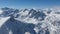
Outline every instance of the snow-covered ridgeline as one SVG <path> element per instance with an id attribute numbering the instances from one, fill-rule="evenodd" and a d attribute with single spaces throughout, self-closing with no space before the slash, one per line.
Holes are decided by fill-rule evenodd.
<path id="1" fill-rule="evenodd" d="M 35 31 L 38 33 L 40 31 L 43 30 L 44 32 L 43 34 L 45 34 L 46 29 L 47 30 L 48 27 L 48 30 L 49 30 L 50 34 L 59 34 L 60 33 L 60 25 L 59 25 L 60 24 L 60 9 L 46 9 L 46 10 L 39 10 L 40 13 L 41 11 L 43 11 L 43 13 L 44 13 L 48 16 L 45 17 L 44 20 L 41 21 L 39 19 L 43 19 L 40 17 L 38 19 L 34 18 L 35 16 L 34 17 L 30 17 L 31 15 L 34 15 L 32 14 L 34 12 L 34 13 L 39 11 L 35 11 L 36 9 L 34 9 L 30 11 L 30 10 L 23 10 L 21 11 L 19 10 L 18 13 L 15 13 L 14 11 L 12 12 L 13 14 L 11 15 L 16 16 L 14 17 L 15 18 L 15 20 L 18 20 L 24 23 L 31 23 L 37 25 L 40 23 L 41 25 L 37 27 L 34 28 Z M 10 17 L 4 17 L 4 16 L 0 17 L 0 22 L 1 22 L 0 27 L 4 24 L 4 22 L 6 22 Z M 0 10 L 0 14 L 2 14 L 3 13 L 3 10 Z M 11 13 L 9 13 L 9 15 L 12 16 L 10 15 Z M 31 13 L 29 14 L 29 12 Z M 16 19 L 15 17 L 17 17 Z M 18 14 L 18 17 L 17 17 Z M 38 28 L 41 27 L 41 28 Z M 49 12 L 51 12 L 49 13 Z M 8 11 L 7 11 L 8 12 Z M 31 11 L 32 11 L 32 12 Z M 3 14 L 4 15 L 4 14 Z M 6 14 L 7 15 L 7 14 Z"/>

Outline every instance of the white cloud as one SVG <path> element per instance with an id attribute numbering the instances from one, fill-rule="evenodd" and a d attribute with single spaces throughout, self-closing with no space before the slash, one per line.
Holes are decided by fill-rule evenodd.
<path id="1" fill-rule="evenodd" d="M 48 24 L 48 26 L 47 24 L 50 34 L 59 34 L 59 30 L 57 29 L 60 29 L 60 26 L 59 28 L 60 24 L 59 27 L 58 24 L 57 24 L 59 20 L 60 22 L 60 14 L 56 14 L 54 10 L 53 12 L 52 12 L 46 17 L 44 21 Z M 56 12 L 57 12 L 57 11 L 56 10 Z M 43 26 L 43 25 L 42 24 L 42 26 Z"/>

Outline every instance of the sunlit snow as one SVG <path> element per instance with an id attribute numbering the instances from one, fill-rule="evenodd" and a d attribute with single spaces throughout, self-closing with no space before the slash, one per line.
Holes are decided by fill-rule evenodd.
<path id="1" fill-rule="evenodd" d="M 55 7 L 55 9 L 53 8 L 49 9 L 47 8 L 42 11 L 47 15 L 44 19 L 45 20 L 40 21 L 39 19 L 41 19 L 41 17 L 37 17 L 39 18 L 37 19 L 33 17 L 29 17 L 33 14 L 31 12 L 29 15 L 29 11 L 30 10 L 22 11 L 16 14 L 19 14 L 19 17 L 17 18 L 13 18 L 16 20 L 21 21 L 21 22 L 30 24 L 31 23 L 35 25 L 39 25 L 37 24 L 40 23 L 41 25 L 37 27 L 38 26 L 35 26 L 34 30 L 36 33 L 40 33 L 38 32 L 42 30 L 44 32 L 40 34 L 45 34 L 45 30 L 46 32 L 47 28 L 50 33 L 51 34 L 60 34 L 60 9 L 56 9 Z M 7 20 L 11 17 L 0 17 L 0 28 Z M 47 11 L 51 10 L 51 13 L 48 14 L 47 12 L 49 12 Z M 30 32 L 25 32 L 25 34 L 30 34 Z M 12 31 L 9 31 L 9 34 L 12 34 Z M 0 10 L 0 14 L 4 11 Z M 36 10 L 35 8 L 34 10 Z M 15 16 L 16 16 L 16 15 L 15 14 Z M 40 28 L 39 29 L 39 27 L 40 27 Z"/>
<path id="2" fill-rule="evenodd" d="M 7 20 L 11 17 L 0 17 L 0 28 Z"/>

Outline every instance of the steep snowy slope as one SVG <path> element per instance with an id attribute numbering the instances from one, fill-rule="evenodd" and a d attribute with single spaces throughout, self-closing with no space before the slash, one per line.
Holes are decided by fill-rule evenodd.
<path id="1" fill-rule="evenodd" d="M 0 11 L 0 24 L 1 22 L 0 27 L 0 34 L 2 34 L 2 32 L 5 32 L 3 34 L 25 34 L 26 32 L 26 31 L 32 34 L 60 34 L 60 9 L 59 8 L 55 9 L 57 8 L 53 8 L 47 9 L 49 8 L 45 9 L 39 9 L 41 10 L 35 9 L 23 9 L 17 10 L 19 9 L 6 8 L 2 8 Z"/>

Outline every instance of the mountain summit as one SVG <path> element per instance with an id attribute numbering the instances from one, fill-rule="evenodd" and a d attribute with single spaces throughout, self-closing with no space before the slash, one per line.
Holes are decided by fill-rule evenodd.
<path id="1" fill-rule="evenodd" d="M 53 8 L 49 9 L 48 8 L 46 9 L 32 9 L 34 8 L 30 9 L 22 9 L 18 10 L 20 9 L 7 8 L 1 8 L 0 11 L 0 24 L 1 22 L 0 27 L 0 34 L 2 34 L 2 33 L 5 34 L 24 34 L 28 32 L 30 34 L 60 34 L 60 9 Z M 5 33 L 3 33 L 3 32 L 4 32 Z"/>

